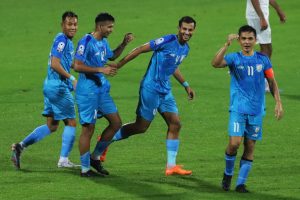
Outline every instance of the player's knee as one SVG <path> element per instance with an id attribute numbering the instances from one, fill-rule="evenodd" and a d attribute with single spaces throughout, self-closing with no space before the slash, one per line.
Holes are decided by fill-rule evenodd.
<path id="1" fill-rule="evenodd" d="M 58 125 L 51 125 L 49 126 L 48 124 L 48 127 L 51 133 L 56 131 L 58 129 Z"/>
<path id="2" fill-rule="evenodd" d="M 145 133 L 147 131 L 148 127 L 144 126 L 140 126 L 136 129 L 138 129 L 137 132 L 140 133 Z"/>
<path id="3" fill-rule="evenodd" d="M 180 121 L 175 121 L 177 122 L 173 122 L 169 124 L 169 128 L 170 132 L 179 132 L 181 128 L 181 124 Z"/>

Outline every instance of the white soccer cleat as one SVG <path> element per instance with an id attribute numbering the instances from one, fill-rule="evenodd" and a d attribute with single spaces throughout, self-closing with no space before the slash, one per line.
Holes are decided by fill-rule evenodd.
<path id="1" fill-rule="evenodd" d="M 60 168 L 73 168 L 80 167 L 80 165 L 77 165 L 73 163 L 68 159 L 67 160 L 61 161 L 58 162 L 57 167 Z"/>

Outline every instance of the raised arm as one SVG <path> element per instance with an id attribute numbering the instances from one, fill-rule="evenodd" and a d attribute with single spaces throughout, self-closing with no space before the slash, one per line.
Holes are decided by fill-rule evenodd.
<path id="1" fill-rule="evenodd" d="M 227 64 L 224 58 L 224 56 L 228 48 L 232 42 L 234 40 L 238 38 L 238 35 L 236 34 L 231 34 L 229 35 L 228 36 L 227 41 L 221 49 L 217 52 L 215 56 L 211 62 L 212 66 L 216 68 L 222 68 L 226 66 L 227 66 Z"/>
<path id="2" fill-rule="evenodd" d="M 112 60 L 112 61 L 116 59 L 121 55 L 128 43 L 130 43 L 134 38 L 132 33 L 126 33 L 122 42 L 117 48 L 113 50 L 114 56 L 111 58 L 109 59 Z"/>
<path id="3" fill-rule="evenodd" d="M 145 53 L 153 50 L 151 49 L 150 44 L 151 43 L 145 43 L 147 44 L 144 44 L 134 49 L 128 54 L 123 58 L 116 64 L 111 63 L 107 65 L 109 65 L 115 67 L 119 69 L 120 68 L 127 63 L 135 58 L 142 53 Z"/>
<path id="4" fill-rule="evenodd" d="M 261 8 L 260 3 L 259 5 L 259 0 L 251 0 L 251 2 L 256 12 L 260 19 L 260 22 L 261 30 L 264 30 L 268 28 L 268 25 L 267 20 L 266 20 Z"/>
<path id="5" fill-rule="evenodd" d="M 276 1 L 277 0 L 269 0 L 269 4 L 275 9 L 279 18 L 282 23 L 285 23 L 286 21 L 286 16 L 284 12 L 282 10 L 279 5 Z"/>
<path id="6" fill-rule="evenodd" d="M 195 93 L 189 85 L 187 81 L 186 82 L 182 74 L 179 69 L 178 67 L 173 74 L 173 75 L 178 82 L 184 87 L 188 95 L 189 100 L 193 100 L 195 96 Z"/>

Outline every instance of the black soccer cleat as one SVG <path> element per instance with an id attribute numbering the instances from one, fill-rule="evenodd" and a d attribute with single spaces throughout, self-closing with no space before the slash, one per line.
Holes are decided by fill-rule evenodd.
<path id="1" fill-rule="evenodd" d="M 90 165 L 99 173 L 103 175 L 109 175 L 109 172 L 105 169 L 104 168 L 102 165 L 101 161 L 99 160 L 95 160 L 91 158 L 90 159 Z"/>
<path id="2" fill-rule="evenodd" d="M 11 149 L 12 147 L 12 151 L 11 160 L 16 168 L 16 169 L 20 169 L 20 157 L 23 149 L 21 145 L 18 143 L 13 143 Z"/>
<path id="3" fill-rule="evenodd" d="M 97 173 L 91 170 L 90 170 L 86 172 L 81 172 L 80 175 L 82 177 L 88 178 L 95 177 L 104 177 L 104 175 Z"/>
<path id="4" fill-rule="evenodd" d="M 241 184 L 237 186 L 236 187 L 235 191 L 241 193 L 249 193 L 249 190 L 246 189 L 246 185 L 242 184 Z"/>
<path id="5" fill-rule="evenodd" d="M 230 188 L 232 176 L 228 175 L 227 175 L 224 173 L 222 181 L 222 186 L 223 190 L 228 191 L 230 190 Z"/>

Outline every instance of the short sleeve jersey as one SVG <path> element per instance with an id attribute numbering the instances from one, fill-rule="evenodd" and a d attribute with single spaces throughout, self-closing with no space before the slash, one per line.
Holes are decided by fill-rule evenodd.
<path id="1" fill-rule="evenodd" d="M 230 111 L 234 111 L 240 113 L 252 115 L 257 115 L 262 113 L 264 109 L 265 95 L 265 77 L 264 72 L 272 67 L 271 63 L 268 57 L 260 53 L 256 52 L 251 56 L 245 56 L 240 52 L 236 52 L 225 55 L 225 59 L 230 70 L 231 79 L 230 88 Z"/>
<path id="2" fill-rule="evenodd" d="M 177 68 L 182 62 L 185 57 L 187 57 L 189 51 L 189 47 L 187 43 L 181 45 L 178 41 L 177 35 L 171 35 L 167 35 L 157 39 L 150 41 L 150 48 L 154 51 L 147 69 L 146 73 L 142 82 L 142 87 L 145 87 L 149 89 L 154 90 L 160 93 L 167 93 L 171 90 L 170 77 L 174 73 Z"/>
<path id="3" fill-rule="evenodd" d="M 52 57 L 56 57 L 60 59 L 60 63 L 66 72 L 70 73 L 70 69 L 73 61 L 74 50 L 74 46 L 72 40 L 71 40 L 63 33 L 58 33 L 54 39 L 49 56 L 48 63 L 48 71 L 47 75 L 46 82 L 50 84 L 50 82 L 54 83 L 55 81 L 60 82 L 66 86 L 67 87 L 72 88 L 72 84 L 70 80 L 63 77 L 53 69 L 51 67 L 51 61 Z"/>
<path id="4" fill-rule="evenodd" d="M 76 50 L 75 59 L 76 59 L 82 62 L 86 65 L 90 67 L 104 67 L 107 62 L 109 58 L 113 57 L 113 53 L 106 38 L 104 38 L 101 40 L 97 40 L 90 34 L 86 34 L 79 42 Z M 102 73 L 96 73 L 92 74 L 84 73 L 80 73 L 78 82 L 76 90 L 77 90 L 77 93 L 86 93 L 91 91 L 95 92 L 100 91 L 100 86 L 102 90 L 111 86 L 108 81 Z"/>

